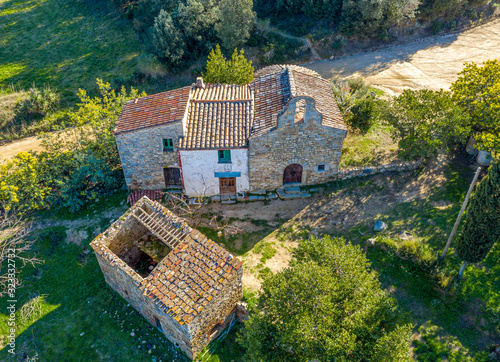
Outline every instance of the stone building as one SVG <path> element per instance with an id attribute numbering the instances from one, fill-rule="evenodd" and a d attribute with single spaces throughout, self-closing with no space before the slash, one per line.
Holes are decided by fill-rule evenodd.
<path id="1" fill-rule="evenodd" d="M 126 103 L 119 120 L 115 134 L 127 185 L 130 189 L 161 189 L 175 187 L 181 188 L 189 196 L 225 194 L 277 189 L 289 185 L 301 185 L 322 183 L 332 179 L 337 175 L 344 140 L 347 133 L 345 125 L 331 90 L 329 82 L 311 70 L 296 66 L 278 66 L 266 67 L 257 72 L 254 81 L 247 85 L 205 84 L 201 78 L 192 86 L 132 100 Z"/>
<path id="2" fill-rule="evenodd" d="M 173 343 L 185 352 L 192 359 L 232 321 L 236 318 L 236 306 L 242 296 L 242 263 L 227 251 L 187 225 L 185 221 L 175 215 L 158 203 L 143 197 L 121 217 L 91 243 L 107 283 L 125 299 L 151 323 L 159 329 Z"/>

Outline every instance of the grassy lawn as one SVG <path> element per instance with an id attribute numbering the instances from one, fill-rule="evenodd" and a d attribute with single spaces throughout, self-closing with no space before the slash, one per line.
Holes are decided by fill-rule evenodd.
<path id="1" fill-rule="evenodd" d="M 289 247 L 289 242 L 297 242 L 320 230 L 334 236 L 342 236 L 364 249 L 383 285 L 396 299 L 414 326 L 413 355 L 417 361 L 482 361 L 488 347 L 500 338 L 500 264 L 500 244 L 496 247 L 480 265 L 469 266 L 462 282 L 455 280 L 461 262 L 451 252 L 444 263 L 436 262 L 436 252 L 441 250 L 451 229 L 473 174 L 471 169 L 459 161 L 441 164 L 439 171 L 428 172 L 433 166 L 407 174 L 382 175 L 325 185 L 320 193 L 301 204 L 306 213 L 295 210 L 290 214 L 284 213 L 286 208 L 297 208 L 289 201 L 229 205 L 224 208 L 219 204 L 212 205 L 216 211 L 203 216 L 208 220 L 223 210 L 260 210 L 276 217 L 240 217 L 234 212 L 230 222 L 245 227 L 239 235 L 226 237 L 206 227 L 199 228 L 215 241 L 223 244 L 246 263 L 250 257 L 255 259 L 250 269 L 259 278 L 270 272 L 267 266 Z M 46 262 L 36 269 L 28 267 L 23 274 L 24 286 L 18 291 L 18 308 L 37 295 L 43 295 L 41 314 L 21 324 L 15 346 L 20 355 L 32 357 L 37 353 L 40 361 L 72 360 L 161 361 L 184 361 L 184 357 L 120 297 L 107 286 L 89 244 L 98 231 L 107 228 L 109 222 L 125 209 L 126 192 L 120 192 L 100 200 L 98 204 L 72 216 L 46 213 L 38 217 L 53 226 L 40 232 L 35 251 Z M 374 212 L 363 219 L 349 224 L 324 226 L 299 219 L 304 216 L 321 221 L 323 209 L 329 220 L 336 217 L 325 207 L 330 203 L 335 209 L 341 200 L 369 195 L 370 203 L 392 191 L 400 195 L 415 195 L 410 185 L 428 185 L 420 197 L 411 197 L 390 203 L 386 208 L 376 207 Z M 243 350 L 235 341 L 240 326 L 236 324 L 226 339 L 211 343 L 202 361 L 242 361 Z M 5 299 L 0 302 L 0 336 L 6 336 L 6 304 Z M 380 219 L 388 223 L 388 229 L 380 235 L 372 231 L 374 219 Z M 71 236 L 85 231 L 86 238 L 77 243 Z M 414 237 L 403 241 L 399 236 L 402 231 L 410 232 Z M 0 360 L 10 360 L 6 347 L 0 353 Z M 351 209 L 351 214 L 364 212 L 360 205 Z M 367 246 L 367 240 L 376 237 L 375 246 Z M 246 289 L 245 298 L 250 301 L 253 294 Z M 433 184 L 434 179 L 441 179 L 441 183 Z"/>
<path id="2" fill-rule="evenodd" d="M 64 0 L 0 0 L 0 143 L 37 134 L 43 131 L 57 130 L 67 116 L 67 108 L 74 108 L 78 99 L 76 95 L 79 88 L 87 90 L 92 94 L 96 91 L 96 77 L 117 85 L 129 79 L 137 67 L 137 56 L 144 51 L 144 47 L 137 39 L 135 34 L 125 19 L 120 18 L 119 14 L 107 8 L 104 1 Z M 28 117 L 14 114 L 17 101 L 26 97 L 26 92 L 34 83 L 39 89 L 47 85 L 57 89 L 62 98 L 60 111 L 46 116 Z"/>
<path id="3" fill-rule="evenodd" d="M 105 8 L 104 1 L 88 2 L 81 0 L 0 0 L 0 31 L 2 35 L 0 39 L 0 88 L 6 89 L 11 83 L 28 89 L 33 83 L 39 86 L 47 84 L 56 88 L 62 93 L 65 106 L 73 106 L 78 88 L 90 90 L 95 88 L 95 79 L 100 78 L 109 81 L 115 78 L 127 77 L 133 73 L 137 55 L 143 51 L 142 45 L 138 42 L 133 31 L 119 15 Z"/>
<path id="4" fill-rule="evenodd" d="M 393 141 L 390 135 L 390 130 L 388 125 L 384 125 L 378 122 L 370 128 L 367 134 L 363 135 L 359 133 L 349 131 L 344 143 L 340 165 L 341 168 L 350 167 L 355 167 L 368 165 L 372 166 L 376 166 L 390 163 L 398 160 L 398 143 Z"/>

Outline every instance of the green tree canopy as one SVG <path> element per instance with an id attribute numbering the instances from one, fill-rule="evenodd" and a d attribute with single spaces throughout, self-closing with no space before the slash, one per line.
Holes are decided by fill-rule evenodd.
<path id="1" fill-rule="evenodd" d="M 129 93 L 123 87 L 119 93 L 113 90 L 109 84 L 97 79 L 100 96 L 90 98 L 85 90 L 79 90 L 80 101 L 78 110 L 70 114 L 70 128 L 55 134 L 46 134 L 43 142 L 46 152 L 21 152 L 10 161 L 0 166 L 0 207 L 6 210 L 15 209 L 21 212 L 55 206 L 62 206 L 73 212 L 80 210 L 86 203 L 121 186 L 123 182 L 123 175 L 113 132 L 120 113 L 126 101 L 141 96 L 145 96 L 145 93 L 139 94 L 133 87 Z"/>
<path id="2" fill-rule="evenodd" d="M 209 83 L 232 84 L 247 84 L 254 80 L 254 70 L 252 63 L 245 58 L 243 49 L 238 53 L 237 49 L 234 50 L 231 60 L 227 61 L 223 54 L 218 44 L 216 48 L 211 51 L 208 57 L 206 67 L 206 71 L 203 75 L 204 80 Z"/>
<path id="3" fill-rule="evenodd" d="M 400 95 L 393 98 L 385 116 L 388 123 L 393 126 L 392 137 L 398 141 L 401 151 L 406 158 L 425 157 L 434 154 L 440 149 L 459 143 L 464 144 L 470 133 L 470 119 L 461 107 L 454 103 L 449 92 L 445 91 L 417 90 L 406 90 Z"/>
<path id="4" fill-rule="evenodd" d="M 464 68 L 459 74 L 459 78 L 450 86 L 453 93 L 453 99 L 467 110 L 473 122 L 473 129 L 476 133 L 475 138 L 479 149 L 491 151 L 496 155 L 500 154 L 500 64 L 498 60 L 493 60 L 483 63 L 485 64 L 481 67 L 474 63 L 466 63 Z"/>
<path id="5" fill-rule="evenodd" d="M 250 35 L 250 31 L 255 25 L 256 15 L 253 9 L 253 0 L 221 0 L 219 6 L 219 20 L 215 25 L 215 30 L 219 39 L 224 49 L 229 50 L 234 49 L 247 41 Z"/>
<path id="6" fill-rule="evenodd" d="M 167 62 L 168 64 L 173 65 L 180 63 L 183 58 L 186 46 L 181 32 L 174 23 L 171 15 L 164 10 L 162 8 L 154 21 L 153 32 L 153 38 L 152 42 L 155 54 L 161 59 Z"/>
<path id="7" fill-rule="evenodd" d="M 411 326 L 405 324 L 393 298 L 383 291 L 373 272 L 369 270 L 370 265 L 360 248 L 352 245 L 339 238 L 324 237 L 323 239 L 315 238 L 301 242 L 294 254 L 296 261 L 295 265 L 269 277 L 265 278 L 256 308 L 252 312 L 238 340 L 247 348 L 246 361 L 310 361 L 314 360 L 327 361 L 410 361 L 409 350 L 409 340 L 411 333 Z"/>
<path id="8" fill-rule="evenodd" d="M 472 197 L 466 213 L 466 217 L 463 231 L 458 240 L 456 246 L 456 250 L 460 258 L 464 261 L 470 263 L 475 263 L 479 262 L 486 256 L 493 246 L 495 242 L 500 239 L 500 161 L 494 161 L 490 167 L 487 176 L 481 181 Z"/>

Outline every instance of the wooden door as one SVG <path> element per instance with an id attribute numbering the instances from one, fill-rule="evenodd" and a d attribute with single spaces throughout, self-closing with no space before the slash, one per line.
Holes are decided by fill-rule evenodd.
<path id="1" fill-rule="evenodd" d="M 297 164 L 291 164 L 285 168 L 283 176 L 283 184 L 297 183 L 301 183 L 302 177 L 302 171 L 303 169 L 301 165 Z"/>
<path id="2" fill-rule="evenodd" d="M 173 168 L 164 168 L 164 173 L 165 183 L 166 187 L 173 186 L 173 185 L 180 186 L 181 186 L 181 179 L 180 170 L 181 169 L 172 167 Z"/>
<path id="3" fill-rule="evenodd" d="M 219 178 L 220 188 L 220 194 L 236 194 L 236 178 L 234 177 L 221 177 Z"/>

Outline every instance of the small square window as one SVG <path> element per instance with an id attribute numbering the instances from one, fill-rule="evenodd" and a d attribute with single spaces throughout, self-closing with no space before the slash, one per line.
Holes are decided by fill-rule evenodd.
<path id="1" fill-rule="evenodd" d="M 163 139 L 163 151 L 173 151 L 173 140 L 171 139 Z"/>
<path id="2" fill-rule="evenodd" d="M 319 166 L 318 164 L 318 172 L 324 172 L 325 170 L 325 166 L 324 164 L 320 164 Z"/>
<path id="3" fill-rule="evenodd" d="M 229 150 L 218 150 L 218 162 L 221 163 L 231 163 L 231 151 Z"/>

